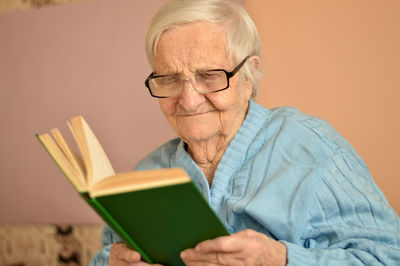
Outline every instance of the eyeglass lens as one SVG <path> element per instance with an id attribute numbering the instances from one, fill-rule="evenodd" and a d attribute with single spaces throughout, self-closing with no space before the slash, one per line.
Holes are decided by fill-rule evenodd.
<path id="1" fill-rule="evenodd" d="M 221 70 L 213 70 L 211 71 L 199 71 L 195 72 L 194 78 L 187 80 L 184 76 L 180 75 L 171 75 L 155 77 L 151 79 L 149 83 L 151 90 L 154 96 L 170 97 L 179 95 L 183 89 L 187 81 L 192 83 L 194 89 L 200 93 L 205 93 L 212 92 L 226 88 L 228 83 L 228 79 L 225 72 Z"/>

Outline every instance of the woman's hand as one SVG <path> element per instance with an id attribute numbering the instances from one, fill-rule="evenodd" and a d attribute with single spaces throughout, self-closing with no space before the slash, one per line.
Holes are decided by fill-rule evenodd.
<path id="1" fill-rule="evenodd" d="M 141 256 L 139 252 L 129 249 L 124 243 L 120 242 L 117 242 L 112 244 L 110 250 L 109 265 L 112 266 L 140 266 L 151 265 L 141 260 Z M 152 266 L 157 265 L 162 266 L 159 264 L 151 264 L 154 265 Z"/>
<path id="2" fill-rule="evenodd" d="M 195 248 L 186 250 L 181 253 L 181 257 L 187 266 L 202 265 L 286 265 L 287 260 L 286 255 L 287 251 L 285 245 L 264 235 L 253 230 L 246 230 L 241 232 L 236 233 L 229 236 L 219 237 L 212 240 L 207 240 L 198 244 Z"/>

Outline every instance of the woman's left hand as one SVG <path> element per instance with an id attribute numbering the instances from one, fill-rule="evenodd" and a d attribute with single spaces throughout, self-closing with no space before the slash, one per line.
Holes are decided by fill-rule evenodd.
<path id="1" fill-rule="evenodd" d="M 189 266 L 200 265 L 286 265 L 287 260 L 286 255 L 287 251 L 285 245 L 279 242 L 253 230 L 248 229 L 228 236 L 219 237 L 211 240 L 207 240 L 198 244 L 195 248 L 186 250 L 181 253 L 181 257 L 185 264 Z"/>

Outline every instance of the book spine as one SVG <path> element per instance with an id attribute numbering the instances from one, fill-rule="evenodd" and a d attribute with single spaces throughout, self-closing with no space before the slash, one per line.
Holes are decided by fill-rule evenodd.
<path id="1" fill-rule="evenodd" d="M 111 223 L 107 218 L 102 212 L 99 208 L 97 204 L 94 203 L 88 192 L 83 192 L 78 194 L 80 194 L 80 195 L 85 201 L 88 205 L 92 207 L 93 210 L 102 218 L 105 223 L 109 224 Z M 115 232 L 114 228 L 113 229 Z"/>
<path id="2" fill-rule="evenodd" d="M 149 263 L 153 264 L 154 262 L 139 246 L 126 232 L 110 214 L 101 204 L 101 203 L 96 200 L 96 198 L 91 198 L 87 195 L 88 199 L 84 197 L 85 199 L 88 203 L 102 218 L 118 235 L 130 248 L 135 250 L 139 252 L 144 260 L 145 260 Z"/>

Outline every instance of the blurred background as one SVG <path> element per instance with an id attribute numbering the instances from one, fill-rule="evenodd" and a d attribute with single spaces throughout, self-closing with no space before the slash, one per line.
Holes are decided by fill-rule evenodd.
<path id="1" fill-rule="evenodd" d="M 69 135 L 65 121 L 76 115 L 82 114 L 93 129 L 118 172 L 131 170 L 138 160 L 174 135 L 159 110 L 157 101 L 149 96 L 143 82 L 151 71 L 145 57 L 144 46 L 145 32 L 152 16 L 166 0 L 139 1 L 125 0 L 0 0 L 0 222 L 0 263 L 11 263 L 12 253 L 17 257 L 11 231 L 17 235 L 22 230 L 37 230 L 24 235 L 49 235 L 57 241 L 68 235 L 78 251 L 78 260 L 67 251 L 73 264 L 85 265 L 85 258 L 90 257 L 97 246 L 81 251 L 86 242 L 81 236 L 87 234 L 93 243 L 100 243 L 92 238 L 93 233 L 77 233 L 81 230 L 99 233 L 101 220 L 80 198 L 35 138 L 34 134 L 47 132 L 57 126 L 65 135 Z M 269 108 L 285 105 L 293 106 L 307 113 L 329 121 L 355 148 L 367 164 L 375 181 L 385 194 L 396 212 L 400 214 L 400 197 L 398 191 L 400 184 L 400 121 L 399 117 L 400 81 L 400 2 L 396 0 L 306 0 L 302 1 L 276 0 L 243 0 L 238 2 L 246 8 L 256 23 L 263 41 L 263 65 L 265 73 L 261 85 L 258 102 Z M 49 253 L 52 245 L 39 237 L 32 237 L 30 244 Z M 50 252 L 64 252 L 61 243 L 59 249 Z"/>

